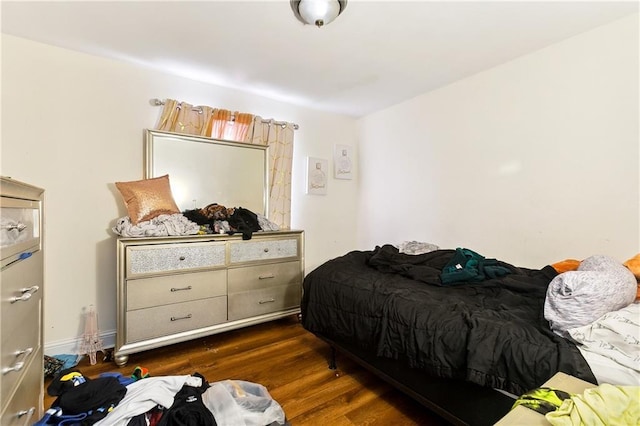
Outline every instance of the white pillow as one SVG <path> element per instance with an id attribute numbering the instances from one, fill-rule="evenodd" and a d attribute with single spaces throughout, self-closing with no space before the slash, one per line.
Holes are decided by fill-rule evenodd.
<path id="1" fill-rule="evenodd" d="M 634 275 L 620 262 L 608 256 L 596 255 L 583 260 L 577 270 L 564 272 L 555 277 L 548 286 L 544 309 L 544 316 L 549 321 L 551 329 L 556 333 L 564 337 L 569 337 L 566 330 L 590 324 L 603 315 L 629 305 L 635 300 L 637 289 L 637 282 Z"/>

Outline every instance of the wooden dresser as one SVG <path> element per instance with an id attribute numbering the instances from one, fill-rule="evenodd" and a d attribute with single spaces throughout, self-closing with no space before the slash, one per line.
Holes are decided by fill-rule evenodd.
<path id="1" fill-rule="evenodd" d="M 0 180 L 0 243 L 1 271 L 0 283 L 1 289 L 0 312 L 0 417 L 2 425 L 31 425 L 43 415 L 44 380 L 43 375 L 43 266 L 42 233 L 43 190 L 2 176 Z"/>
<path id="2" fill-rule="evenodd" d="M 302 231 L 255 232 L 250 240 L 243 240 L 241 235 L 212 235 L 181 237 L 121 238 L 117 240 L 117 332 L 114 356 L 116 364 L 120 366 L 127 364 L 129 354 L 264 322 L 299 313 L 304 267 L 304 235 Z"/>

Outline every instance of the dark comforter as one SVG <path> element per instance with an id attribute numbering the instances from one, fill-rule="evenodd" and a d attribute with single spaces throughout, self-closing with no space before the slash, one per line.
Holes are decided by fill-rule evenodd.
<path id="1" fill-rule="evenodd" d="M 550 265 L 540 270 L 521 268 L 499 261 L 498 265 L 508 269 L 507 275 L 478 282 L 458 283 L 454 286 L 443 286 L 440 277 L 443 268 L 455 254 L 455 250 L 439 250 L 418 256 L 401 254 L 392 246 L 387 245 L 371 251 L 355 251 L 327 262 L 308 274 L 304 281 L 304 293 L 301 307 L 303 327 L 322 337 L 351 343 L 374 352 L 379 356 L 401 360 L 414 368 L 420 368 L 435 376 L 469 381 L 481 385 L 505 390 L 518 395 L 539 386 L 557 372 L 561 371 L 594 383 L 595 379 L 587 363 L 573 344 L 553 333 L 543 315 L 546 288 L 556 273 Z"/>

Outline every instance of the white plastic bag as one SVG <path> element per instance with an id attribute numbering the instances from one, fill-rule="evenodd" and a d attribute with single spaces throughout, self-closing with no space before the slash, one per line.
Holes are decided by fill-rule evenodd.
<path id="1" fill-rule="evenodd" d="M 203 403 L 213 414 L 217 424 L 221 426 L 229 425 L 240 426 L 264 426 L 276 422 L 281 425 L 285 425 L 285 415 L 283 409 L 270 395 L 265 387 L 259 384 L 238 380 L 228 380 L 212 383 L 202 396 Z"/>

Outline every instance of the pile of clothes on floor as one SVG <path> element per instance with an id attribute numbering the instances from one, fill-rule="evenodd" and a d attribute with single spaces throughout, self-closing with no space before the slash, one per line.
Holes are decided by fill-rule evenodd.
<path id="1" fill-rule="evenodd" d="M 113 426 L 127 425 L 140 426 L 156 425 L 161 426 L 204 426 L 227 425 L 242 426 L 289 425 L 281 407 L 269 394 L 266 388 L 259 384 L 238 380 L 230 380 L 208 383 L 201 374 L 151 377 L 145 368 L 137 367 L 131 376 L 124 376 L 120 373 L 104 373 L 96 378 L 88 378 L 75 368 L 62 370 L 46 389 L 49 395 L 58 397 L 35 426 L 51 425 L 86 426 L 90 425 Z"/>

